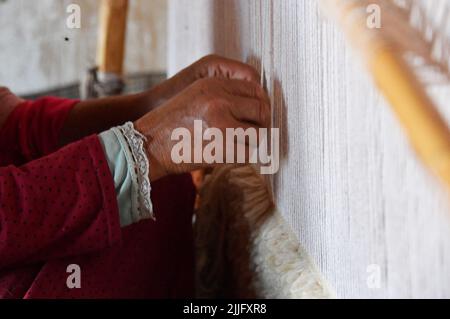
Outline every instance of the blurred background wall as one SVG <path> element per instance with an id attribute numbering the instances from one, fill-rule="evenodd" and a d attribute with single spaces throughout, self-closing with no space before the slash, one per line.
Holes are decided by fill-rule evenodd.
<path id="1" fill-rule="evenodd" d="M 88 68 L 95 65 L 99 1 L 95 0 L 1 0 L 0 8 L 0 85 L 9 87 L 17 94 L 28 94 L 63 86 L 79 81 Z M 130 0 L 129 19 L 127 34 L 125 70 L 127 74 L 156 73 L 166 73 L 166 32 L 167 0 Z M 65 10 L 70 3 L 75 3 L 81 6 L 81 29 L 69 29 L 66 25 L 66 20 L 69 15 Z"/>

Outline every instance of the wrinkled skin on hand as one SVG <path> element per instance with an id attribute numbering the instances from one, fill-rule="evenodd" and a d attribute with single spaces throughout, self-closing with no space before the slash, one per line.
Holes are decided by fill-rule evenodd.
<path id="1" fill-rule="evenodd" d="M 200 70 L 197 76 L 206 76 L 190 85 L 165 103 L 136 122 L 134 127 L 147 138 L 146 148 L 150 163 L 151 179 L 153 181 L 167 175 L 178 174 L 212 166 L 211 164 L 201 163 L 189 163 L 175 164 L 170 157 L 173 146 L 178 142 L 171 140 L 172 132 L 178 128 L 187 128 L 194 137 L 194 120 L 202 120 L 204 129 L 209 128 L 219 128 L 225 137 L 226 128 L 252 128 L 270 127 L 270 102 L 266 93 L 258 83 L 259 77 L 255 71 L 247 65 L 236 62 L 227 62 L 223 64 L 211 65 Z M 228 70 L 227 65 L 232 65 Z"/>
<path id="2" fill-rule="evenodd" d="M 248 65 L 241 62 L 225 58 L 215 55 L 209 55 L 199 60 L 183 70 L 168 80 L 162 83 L 155 88 L 154 92 L 160 103 L 164 102 L 176 95 L 198 80 L 206 78 L 224 78 L 229 79 L 244 80 L 257 83 L 260 83 L 260 75 L 255 69 Z"/>

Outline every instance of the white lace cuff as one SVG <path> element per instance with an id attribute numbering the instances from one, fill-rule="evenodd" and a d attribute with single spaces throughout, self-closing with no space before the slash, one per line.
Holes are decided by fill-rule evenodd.
<path id="1" fill-rule="evenodd" d="M 144 143 L 146 139 L 141 133 L 134 129 L 133 123 L 129 122 L 121 126 L 112 129 L 117 133 L 123 137 L 128 147 L 127 157 L 130 167 L 133 171 L 137 183 L 133 183 L 136 189 L 133 193 L 133 200 L 136 204 L 136 209 L 132 210 L 138 215 L 132 218 L 136 220 L 148 219 L 150 218 L 155 220 L 150 193 L 151 193 L 151 187 L 149 175 L 149 161 L 145 152 Z"/>

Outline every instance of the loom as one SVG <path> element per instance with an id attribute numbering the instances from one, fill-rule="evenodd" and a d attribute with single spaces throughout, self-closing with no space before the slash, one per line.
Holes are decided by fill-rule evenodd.
<path id="1" fill-rule="evenodd" d="M 445 42 L 426 35 L 432 26 L 448 35 L 448 12 L 443 1 L 371 1 L 380 5 L 398 9 L 396 13 L 386 14 L 386 19 L 411 17 L 411 23 L 419 21 L 423 25 L 400 34 L 401 48 L 412 47 L 419 42 L 444 44 L 441 51 L 437 45 L 415 46 L 420 52 L 409 66 L 397 59 L 388 67 L 386 58 L 379 60 L 384 62 L 366 70 L 361 64 L 359 52 L 346 43 L 338 23 L 331 21 L 328 14 L 313 1 L 234 0 L 169 1 L 169 73 L 173 73 L 205 54 L 215 53 L 250 62 L 264 73 L 273 104 L 273 126 L 281 128 L 281 171 L 268 181 L 260 181 L 250 167 L 230 167 L 217 170 L 206 180 L 201 207 L 197 218 L 200 272 L 197 276 L 202 297 L 247 296 L 290 298 L 397 298 L 450 296 L 450 237 L 449 198 L 445 183 L 449 161 L 445 154 L 448 144 L 448 109 L 441 106 L 449 98 L 448 81 L 436 65 L 449 60 Z M 244 198 L 245 190 L 265 198 L 272 192 L 275 206 L 256 207 L 258 196 Z M 333 1 L 335 5 L 360 4 L 359 14 L 366 13 L 363 1 Z M 402 90 L 399 83 L 415 83 L 417 90 Z M 415 72 L 425 69 L 429 83 Z M 341 10 L 332 10 L 337 17 L 342 16 Z M 439 154 L 436 161 L 426 154 Z M 442 58 L 434 59 L 436 49 Z M 414 116 L 414 108 L 423 115 Z M 360 39 L 366 39 L 359 29 Z"/>

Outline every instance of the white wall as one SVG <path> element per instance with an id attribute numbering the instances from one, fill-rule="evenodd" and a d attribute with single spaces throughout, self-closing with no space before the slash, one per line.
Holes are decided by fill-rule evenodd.
<path id="1" fill-rule="evenodd" d="M 258 60 L 264 60 L 266 75 L 275 109 L 274 125 L 282 128 L 284 155 L 281 171 L 275 178 L 277 205 L 330 283 L 335 289 L 339 297 L 450 297 L 450 211 L 448 193 L 418 162 L 389 107 L 375 89 L 357 58 L 346 46 L 343 38 L 335 27 L 322 19 L 315 0 L 169 0 L 169 47 L 177 50 L 169 50 L 169 71 L 173 73 L 205 54 L 213 52 L 259 64 Z M 370 289 L 367 284 L 368 265 L 377 264 L 382 274 L 380 289 Z M 448 90 L 441 92 L 441 99 L 446 102 L 450 96 Z M 447 116 L 450 111 L 446 104 Z"/>
<path id="2" fill-rule="evenodd" d="M 21 94 L 33 92 L 78 81 L 87 69 L 95 64 L 99 0 L 8 0 L 0 3 L 0 85 L 8 86 L 14 91 Z M 130 0 L 129 22 L 127 36 L 126 71 L 130 73 L 151 72 L 165 72 L 166 58 L 166 20 L 167 0 Z M 68 16 L 66 9 L 70 3 L 80 4 L 82 12 L 82 29 L 71 30 L 66 27 L 66 20 Z M 67 36 L 70 41 L 64 41 Z"/>

